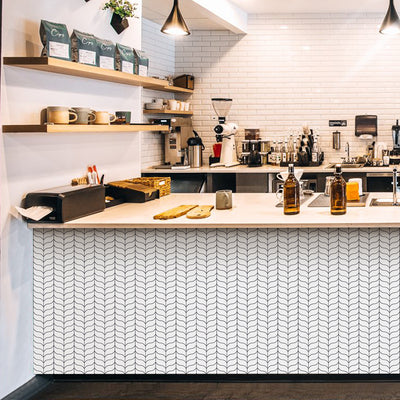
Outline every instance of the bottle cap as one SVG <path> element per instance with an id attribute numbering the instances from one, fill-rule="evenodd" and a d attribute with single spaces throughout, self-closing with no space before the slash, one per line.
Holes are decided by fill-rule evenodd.
<path id="1" fill-rule="evenodd" d="M 293 173 L 294 171 L 294 165 L 293 164 L 289 164 L 288 167 L 288 171 L 289 173 Z"/>
<path id="2" fill-rule="evenodd" d="M 341 164 L 336 164 L 335 167 L 335 173 L 341 173 L 342 171 L 342 169 Z"/>

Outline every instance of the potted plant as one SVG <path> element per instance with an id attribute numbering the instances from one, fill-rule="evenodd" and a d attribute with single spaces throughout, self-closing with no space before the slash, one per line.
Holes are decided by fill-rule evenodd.
<path id="1" fill-rule="evenodd" d="M 106 2 L 103 8 L 103 10 L 109 9 L 113 11 L 113 15 L 110 23 L 117 33 L 119 34 L 129 27 L 129 24 L 127 18 L 133 17 L 137 17 L 135 13 L 137 9 L 137 3 L 133 4 L 126 0 L 111 0 Z"/>

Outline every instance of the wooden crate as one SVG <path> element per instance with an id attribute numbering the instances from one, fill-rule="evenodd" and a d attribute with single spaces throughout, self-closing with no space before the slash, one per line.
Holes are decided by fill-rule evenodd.
<path id="1" fill-rule="evenodd" d="M 160 197 L 168 195 L 171 193 L 171 178 L 169 177 L 142 177 L 138 178 L 134 178 L 127 181 L 134 183 L 138 183 L 154 188 L 158 189 L 160 194 Z"/>

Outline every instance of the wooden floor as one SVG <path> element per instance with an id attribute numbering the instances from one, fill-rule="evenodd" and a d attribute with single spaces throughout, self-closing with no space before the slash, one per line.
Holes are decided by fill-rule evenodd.
<path id="1" fill-rule="evenodd" d="M 197 382 L 198 383 L 154 382 L 56 382 L 48 386 L 44 391 L 34 397 L 33 400 L 121 400 L 379 400 L 400 399 L 400 382 L 375 382 L 311 383 L 251 383 L 247 382 L 219 383 Z"/>

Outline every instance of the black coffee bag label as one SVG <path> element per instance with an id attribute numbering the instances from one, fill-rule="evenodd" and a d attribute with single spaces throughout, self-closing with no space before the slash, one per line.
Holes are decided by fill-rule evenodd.
<path id="1" fill-rule="evenodd" d="M 97 42 L 98 65 L 98 66 L 102 68 L 114 70 L 115 68 L 115 46 L 112 41 L 96 38 Z"/>
<path id="2" fill-rule="evenodd" d="M 44 47 L 43 48 L 41 55 L 45 57 L 51 57 L 58 58 L 66 60 L 71 60 L 71 44 L 67 28 L 65 24 L 54 23 L 49 21 L 41 20 L 40 29 L 40 35 L 41 41 Z"/>
<path id="3" fill-rule="evenodd" d="M 134 74 L 135 72 L 135 58 L 134 53 L 132 48 L 117 43 L 116 46 L 116 69 L 123 72 Z"/>
<path id="4" fill-rule="evenodd" d="M 90 65 L 97 66 L 97 41 L 94 35 L 74 30 L 71 36 L 71 42 L 72 60 L 80 63 Z"/>

